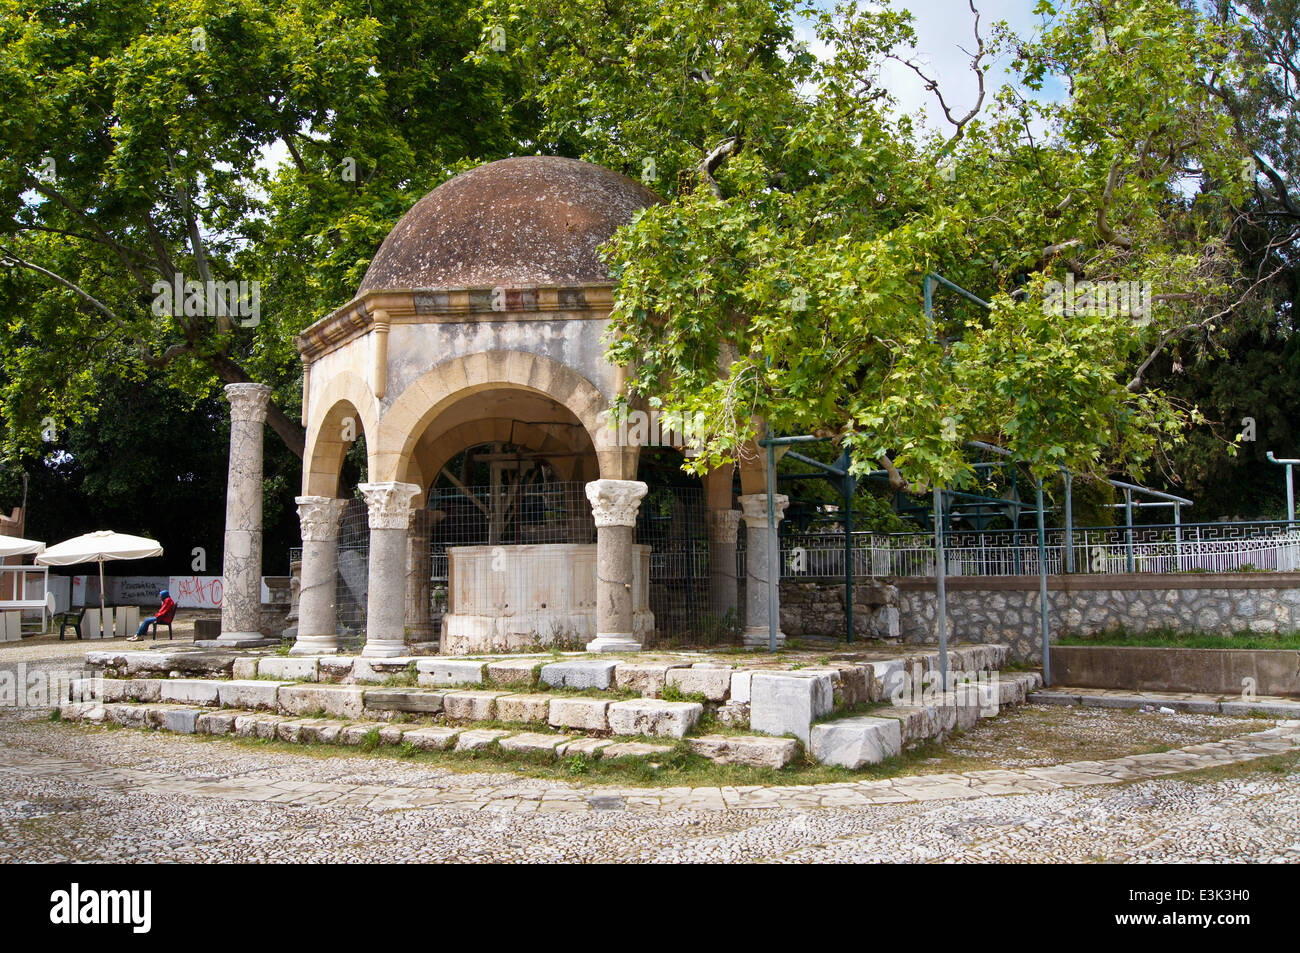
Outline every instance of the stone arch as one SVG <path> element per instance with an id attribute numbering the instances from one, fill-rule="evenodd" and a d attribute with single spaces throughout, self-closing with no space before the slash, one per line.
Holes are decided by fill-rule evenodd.
<path id="1" fill-rule="evenodd" d="M 591 381 L 572 369 L 548 358 L 526 352 L 497 350 L 455 358 L 435 366 L 407 387 L 395 400 L 379 422 L 377 438 L 369 456 L 372 482 L 397 481 L 406 473 L 417 443 L 427 428 L 446 408 L 482 390 L 521 389 L 547 397 L 564 406 L 584 427 L 596 451 L 601 478 L 628 479 L 635 476 L 637 447 L 618 447 L 617 431 L 604 425 L 608 401 Z"/>
<path id="2" fill-rule="evenodd" d="M 355 426 L 354 437 L 366 436 L 368 472 L 374 472 L 378 417 L 378 404 L 368 384 L 358 375 L 349 371 L 343 371 L 330 377 L 319 391 L 313 391 L 310 400 L 302 483 L 302 495 L 336 496 L 343 459 L 352 442 L 344 439 L 346 419 L 353 416 Z"/>
<path id="3" fill-rule="evenodd" d="M 561 455 L 564 459 L 552 461 L 552 465 L 564 480 L 570 479 L 574 470 L 573 461 L 566 458 L 574 452 L 572 442 L 561 437 L 548 425 L 523 422 L 504 418 L 487 418 L 458 424 L 430 434 L 426 433 L 408 459 L 405 482 L 414 483 L 426 490 L 429 483 L 435 481 L 442 470 L 456 455 L 467 448 L 484 443 L 517 443 L 541 454 L 554 453 Z"/>

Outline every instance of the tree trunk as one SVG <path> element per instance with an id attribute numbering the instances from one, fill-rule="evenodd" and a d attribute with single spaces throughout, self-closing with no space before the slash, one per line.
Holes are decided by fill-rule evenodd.
<path id="1" fill-rule="evenodd" d="M 305 429 L 296 421 L 290 418 L 273 400 L 268 407 L 267 423 L 293 453 L 301 459 L 305 452 Z M 209 363 L 226 383 L 253 383 L 252 378 L 237 363 L 222 355 L 217 355 L 209 358 Z"/>

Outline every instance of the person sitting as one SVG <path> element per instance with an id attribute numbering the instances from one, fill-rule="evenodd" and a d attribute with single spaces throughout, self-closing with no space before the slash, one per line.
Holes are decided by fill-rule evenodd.
<path id="1" fill-rule="evenodd" d="M 128 641 L 140 641 L 148 630 L 150 625 L 154 625 L 154 634 L 156 638 L 156 630 L 159 623 L 170 625 L 174 617 L 177 606 L 166 589 L 159 592 L 161 606 L 155 615 L 148 617 L 141 622 L 136 634 L 128 639 Z"/>

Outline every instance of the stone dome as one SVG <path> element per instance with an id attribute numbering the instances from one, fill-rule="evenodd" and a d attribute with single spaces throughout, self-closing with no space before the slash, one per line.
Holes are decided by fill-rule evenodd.
<path id="1" fill-rule="evenodd" d="M 637 181 L 593 164 L 560 157 L 518 157 L 491 162 L 454 177 L 427 194 L 406 213 L 382 243 L 359 288 L 358 295 L 381 290 L 562 285 L 608 282 L 610 273 L 596 250 L 638 211 L 661 200 Z"/>

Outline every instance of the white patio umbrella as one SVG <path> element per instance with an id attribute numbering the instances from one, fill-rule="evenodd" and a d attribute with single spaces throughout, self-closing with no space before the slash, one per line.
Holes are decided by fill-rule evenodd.
<path id="1" fill-rule="evenodd" d="M 16 537 L 0 536 L 0 558 L 23 555 L 36 554 L 42 552 L 45 548 L 45 543 Z"/>
<path id="2" fill-rule="evenodd" d="M 103 565 L 106 560 L 140 559 L 163 555 L 163 549 L 158 542 L 147 538 L 101 530 L 70 539 L 46 548 L 35 558 L 38 565 L 65 566 L 88 562 L 99 562 L 101 625 L 105 612 Z"/>

